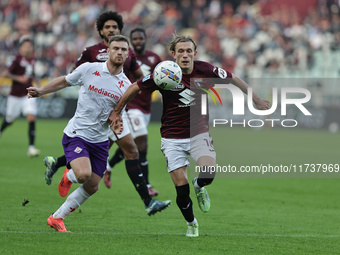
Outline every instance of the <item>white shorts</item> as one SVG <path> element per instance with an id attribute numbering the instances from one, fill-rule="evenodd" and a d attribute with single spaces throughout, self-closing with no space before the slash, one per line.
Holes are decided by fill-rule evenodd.
<path id="1" fill-rule="evenodd" d="M 122 115 L 123 125 L 123 132 L 119 135 L 114 134 L 112 130 L 110 129 L 108 133 L 108 138 L 115 142 L 116 141 L 124 137 L 129 134 L 130 134 L 130 131 L 127 118 L 126 112 L 124 111 Z"/>
<path id="2" fill-rule="evenodd" d="M 144 136 L 142 135 L 147 135 L 148 133 L 147 127 L 150 121 L 151 115 L 152 114 L 148 114 L 144 113 L 138 109 L 131 109 L 127 111 L 127 115 L 128 123 L 132 137 L 133 137 L 134 140 L 136 137 Z"/>
<path id="3" fill-rule="evenodd" d="M 194 136 L 193 138 L 181 139 L 175 139 L 161 138 L 161 149 L 166 159 L 167 164 L 168 172 L 170 172 L 184 166 L 188 166 L 190 162 L 189 161 L 189 154 L 196 163 L 201 156 L 208 156 L 214 158 L 216 161 L 216 153 L 213 146 L 212 141 L 211 135 L 207 132 Z"/>
<path id="4" fill-rule="evenodd" d="M 36 98 L 30 98 L 29 100 L 27 96 L 19 97 L 9 95 L 7 99 L 6 114 L 6 120 L 8 123 L 12 123 L 15 119 L 19 117 L 21 113 L 25 116 L 28 114 L 31 114 L 36 116 L 37 113 Z"/>

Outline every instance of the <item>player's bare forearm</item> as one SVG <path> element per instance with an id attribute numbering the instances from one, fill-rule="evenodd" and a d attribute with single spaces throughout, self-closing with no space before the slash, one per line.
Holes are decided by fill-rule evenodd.
<path id="1" fill-rule="evenodd" d="M 40 88 L 32 87 L 27 88 L 28 92 L 28 96 L 29 98 L 34 97 L 39 97 L 43 95 L 58 91 L 70 85 L 66 82 L 65 76 L 62 76 L 55 79 L 44 86 Z"/>
<path id="2" fill-rule="evenodd" d="M 2 76 L 10 79 L 17 82 L 22 83 L 26 83 L 28 82 L 30 78 L 29 76 L 21 75 L 15 75 L 10 72 L 7 70 L 5 70 Z"/>
<path id="3" fill-rule="evenodd" d="M 252 94 L 252 98 L 255 105 L 257 109 L 262 110 L 270 109 L 269 108 L 269 101 L 264 99 L 261 99 L 253 90 Z M 245 82 L 240 78 L 234 74 L 231 75 L 233 76 L 231 80 L 232 84 L 233 84 L 238 87 L 246 94 L 248 94 L 248 86 L 246 82 Z"/>
<path id="4" fill-rule="evenodd" d="M 123 109 L 127 104 L 129 102 L 133 99 L 136 94 L 140 92 L 140 89 L 136 82 L 129 86 L 129 87 L 125 92 L 115 108 L 114 107 L 114 111 L 120 114 Z"/>
<path id="5" fill-rule="evenodd" d="M 119 117 L 121 113 L 121 112 L 128 102 L 132 100 L 135 95 L 140 92 L 140 89 L 136 82 L 129 86 L 129 87 L 125 92 L 120 100 L 111 113 L 108 120 L 111 124 L 115 122 Z"/>

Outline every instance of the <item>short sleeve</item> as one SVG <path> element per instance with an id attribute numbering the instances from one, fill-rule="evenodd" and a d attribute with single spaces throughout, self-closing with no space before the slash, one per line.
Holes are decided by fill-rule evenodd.
<path id="1" fill-rule="evenodd" d="M 79 66 L 71 73 L 66 76 L 66 80 L 69 85 L 74 86 L 82 85 L 85 74 L 88 69 L 90 65 L 90 63 L 85 63 Z"/>
<path id="2" fill-rule="evenodd" d="M 137 84 L 142 91 L 151 91 L 158 90 L 158 86 L 154 83 L 153 78 L 153 74 L 151 74 L 144 77 L 144 78 L 137 81 Z"/>

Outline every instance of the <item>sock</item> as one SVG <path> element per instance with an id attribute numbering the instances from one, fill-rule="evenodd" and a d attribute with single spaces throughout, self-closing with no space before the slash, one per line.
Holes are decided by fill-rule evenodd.
<path id="1" fill-rule="evenodd" d="M 66 175 L 69 180 L 73 183 L 78 183 L 78 181 L 74 172 L 72 169 L 69 169 L 69 170 Z"/>
<path id="2" fill-rule="evenodd" d="M 187 225 L 191 226 L 195 224 L 198 224 L 198 222 L 196 218 L 193 218 L 195 219 L 191 222 L 187 222 Z"/>
<path id="3" fill-rule="evenodd" d="M 29 145 L 34 145 L 35 135 L 35 122 L 33 121 L 34 122 L 29 122 L 29 129 L 28 133 L 29 139 Z"/>
<path id="4" fill-rule="evenodd" d="M 189 195 L 190 195 L 190 191 L 189 184 L 187 184 L 180 186 L 176 186 L 177 197 L 176 198 L 176 202 L 182 214 L 187 222 L 193 222 L 195 218 L 193 213 L 192 202 L 192 201 Z"/>
<path id="5" fill-rule="evenodd" d="M 55 165 L 57 169 L 63 166 L 66 166 L 67 160 L 66 162 L 66 157 L 64 154 L 63 156 L 60 156 L 59 159 L 58 157 Z"/>
<path id="6" fill-rule="evenodd" d="M 215 171 L 209 171 L 205 169 L 210 169 L 210 167 L 208 166 L 201 166 L 202 170 L 201 170 L 197 179 L 197 184 L 199 187 L 203 187 L 207 185 L 211 184 L 215 177 Z M 195 187 L 196 189 L 196 186 Z"/>
<path id="7" fill-rule="evenodd" d="M 139 160 L 141 171 L 142 172 L 147 185 L 149 185 L 150 184 L 149 179 L 149 175 L 148 162 L 146 158 L 146 152 L 139 152 Z"/>
<path id="8" fill-rule="evenodd" d="M 148 192 L 148 189 L 143 176 L 139 167 L 139 160 L 137 159 L 135 160 L 125 160 L 126 169 L 129 176 L 135 188 L 140 196 L 146 207 L 148 206 L 151 200 L 151 198 Z"/>
<path id="9" fill-rule="evenodd" d="M 109 165 L 113 168 L 115 164 L 119 163 L 120 161 L 124 159 L 124 155 L 122 150 L 119 148 L 118 148 L 115 153 L 114 155 L 109 162 Z"/>
<path id="10" fill-rule="evenodd" d="M 13 124 L 8 122 L 4 119 L 0 129 L 1 134 L 4 130 L 6 128 L 10 125 Z"/>
<path id="11" fill-rule="evenodd" d="M 61 206 L 53 215 L 54 218 L 61 218 L 63 219 L 74 211 L 78 208 L 91 197 L 84 189 L 82 184 L 74 191 L 70 194 L 66 200 Z"/>

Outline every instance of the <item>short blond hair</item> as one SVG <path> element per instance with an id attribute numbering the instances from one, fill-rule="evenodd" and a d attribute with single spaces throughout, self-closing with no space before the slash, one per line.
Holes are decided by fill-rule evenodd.
<path id="1" fill-rule="evenodd" d="M 181 36 L 176 34 L 173 34 L 173 36 L 172 40 L 169 44 L 169 47 L 170 51 L 171 51 L 175 52 L 177 43 L 182 42 L 192 42 L 194 46 L 194 49 L 196 52 L 197 46 L 195 42 L 191 36 L 183 36 L 185 35 Z"/>
<path id="2" fill-rule="evenodd" d="M 111 43 L 113 41 L 123 41 L 127 43 L 129 47 L 129 42 L 128 38 L 122 35 L 116 35 L 112 36 L 109 40 L 108 45 L 109 47 Z"/>

